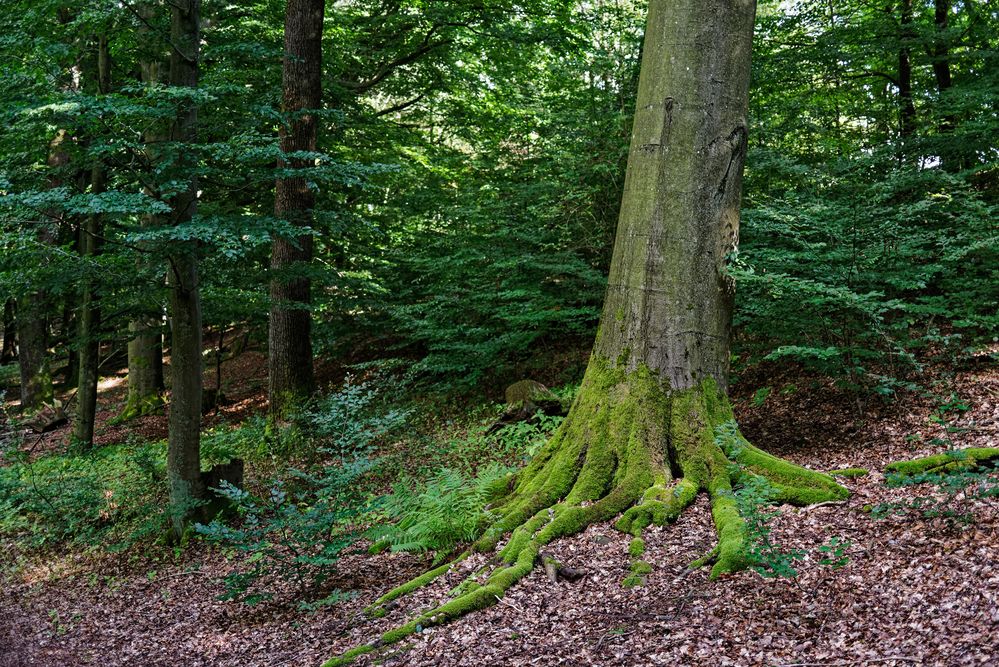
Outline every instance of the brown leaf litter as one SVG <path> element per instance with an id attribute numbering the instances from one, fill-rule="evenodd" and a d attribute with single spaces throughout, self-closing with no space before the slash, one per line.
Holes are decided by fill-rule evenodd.
<path id="1" fill-rule="evenodd" d="M 854 492 L 845 504 L 799 509 L 785 507 L 773 525 L 773 538 L 783 548 L 807 551 L 796 579 L 769 579 L 747 571 L 711 583 L 705 570 L 687 572 L 686 564 L 710 550 L 715 538 L 707 502 L 703 497 L 671 527 L 647 529 L 645 559 L 654 567 L 645 586 L 628 590 L 620 586 L 629 568 L 628 537 L 600 524 L 548 548 L 561 563 L 589 570 L 580 583 L 551 582 L 539 566 L 496 605 L 359 660 L 357 665 L 458 666 L 520 665 L 821 666 L 999 665 L 999 508 L 993 499 L 972 501 L 976 522 L 964 528 L 916 515 L 874 521 L 864 507 L 927 492 L 925 488 L 888 489 L 879 470 L 889 461 L 941 450 L 931 439 L 946 436 L 958 446 L 996 446 L 999 440 L 999 373 L 982 367 L 961 373 L 945 387 L 971 407 L 947 418 L 952 431 L 930 420 L 939 400 L 909 396 L 892 405 L 869 405 L 863 413 L 829 386 L 794 375 L 767 375 L 773 391 L 758 408 L 748 398 L 761 381 L 744 379 L 745 395 L 736 396 L 742 431 L 757 444 L 797 462 L 821 469 L 865 467 L 876 472 L 844 483 Z M 360 613 L 366 603 L 421 571 L 421 560 L 408 555 L 354 556 L 342 563 L 341 580 L 356 585 L 357 599 L 313 613 L 297 611 L 291 603 L 266 603 L 251 608 L 217 600 L 221 577 L 235 565 L 220 552 L 196 544 L 177 560 L 52 553 L 44 563 L 25 563 L 0 586 L 0 667 L 101 665 L 274 667 L 321 664 L 324 659 L 364 642 L 441 600 L 463 574 L 458 572 L 404 599 L 384 619 L 368 620 Z M 849 563 L 837 570 L 819 565 L 817 548 L 833 536 L 847 540 Z M 472 559 L 461 570 L 465 573 L 481 561 Z"/>

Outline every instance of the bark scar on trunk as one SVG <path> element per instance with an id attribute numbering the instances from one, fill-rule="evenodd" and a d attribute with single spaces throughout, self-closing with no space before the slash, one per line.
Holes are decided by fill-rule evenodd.
<path id="1" fill-rule="evenodd" d="M 736 171 L 741 171 L 741 162 L 745 155 L 748 138 L 746 128 L 741 125 L 733 129 L 724 141 L 729 154 L 729 160 L 724 173 L 715 194 L 715 202 L 720 205 L 724 201 L 728 188 L 730 177 L 733 172 L 733 166 L 736 166 Z M 715 144 L 717 139 L 711 142 L 709 146 Z"/>

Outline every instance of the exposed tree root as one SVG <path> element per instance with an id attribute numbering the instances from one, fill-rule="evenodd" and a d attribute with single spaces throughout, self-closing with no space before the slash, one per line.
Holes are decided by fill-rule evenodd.
<path id="1" fill-rule="evenodd" d="M 969 448 L 948 451 L 944 453 L 916 459 L 894 462 L 885 467 L 885 472 L 909 476 L 926 473 L 948 472 L 962 470 L 971 470 L 991 464 L 999 462 L 999 448 Z"/>
<path id="2" fill-rule="evenodd" d="M 804 468 L 761 451 L 746 441 L 735 428 L 731 406 L 711 380 L 684 391 L 664 391 L 655 375 L 644 367 L 628 372 L 608 362 L 593 359 L 571 411 L 565 422 L 519 477 L 513 491 L 493 509 L 495 520 L 467 553 L 383 595 L 368 611 L 379 616 L 386 603 L 434 581 L 474 552 L 493 552 L 504 536 L 511 535 L 494 560 L 455 589 L 451 600 L 382 635 L 376 642 L 356 648 L 326 662 L 326 667 L 348 663 L 358 656 L 401 640 L 423 628 L 439 625 L 497 602 L 509 588 L 532 571 L 543 547 L 554 540 L 580 532 L 590 525 L 616 518 L 616 528 L 639 538 L 644 527 L 672 523 L 700 492 L 708 493 L 718 538 L 718 547 L 694 566 L 712 563 L 712 578 L 748 567 L 745 524 L 732 489 L 753 476 L 767 479 L 778 501 L 802 505 L 844 499 L 849 493 L 830 476 Z M 639 559 L 644 545 L 633 541 L 632 585 L 648 572 L 648 565 Z"/>
<path id="3" fill-rule="evenodd" d="M 866 476 L 869 474 L 869 470 L 865 468 L 843 468 L 845 469 L 840 469 L 828 471 L 828 474 L 835 477 L 853 478 Z"/>

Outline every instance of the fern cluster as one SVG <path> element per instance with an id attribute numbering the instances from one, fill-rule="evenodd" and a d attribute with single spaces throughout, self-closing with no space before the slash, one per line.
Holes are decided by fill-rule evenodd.
<path id="1" fill-rule="evenodd" d="M 411 479 L 404 479 L 395 485 L 392 493 L 385 500 L 383 507 L 385 522 L 369 531 L 368 536 L 375 540 L 374 551 L 389 548 L 393 551 L 434 552 L 434 564 L 438 564 L 448 557 L 460 544 L 470 542 L 478 537 L 490 516 L 486 507 L 496 488 L 509 475 L 510 470 L 494 463 L 473 476 L 445 467 L 424 483 L 418 483 Z"/>

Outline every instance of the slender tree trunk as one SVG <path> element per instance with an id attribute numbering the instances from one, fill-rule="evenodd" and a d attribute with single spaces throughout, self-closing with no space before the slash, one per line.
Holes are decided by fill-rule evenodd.
<path id="1" fill-rule="evenodd" d="M 949 27 L 949 14 L 951 7 L 951 0 L 934 0 L 934 20 L 936 32 L 932 52 L 933 59 L 932 65 L 938 92 L 942 93 L 949 89 L 952 85 L 949 55 L 949 41 L 946 33 Z"/>
<path id="2" fill-rule="evenodd" d="M 159 317 L 150 315 L 138 318 L 129 323 L 129 339 L 127 347 L 128 367 L 128 391 L 125 409 L 119 418 L 124 420 L 158 411 L 163 403 L 162 392 L 164 387 L 163 376 L 161 321 Z"/>
<path id="3" fill-rule="evenodd" d="M 79 323 L 75 312 L 79 305 L 78 294 L 68 294 L 62 301 L 62 312 L 58 328 L 50 345 L 55 348 L 64 347 L 66 363 L 62 371 L 62 382 L 67 386 L 76 386 L 79 376 L 79 356 L 76 341 L 79 328 Z M 76 230 L 74 237 L 76 248 L 78 252 L 82 250 L 82 230 Z M 81 189 L 87 186 L 83 185 Z"/>
<path id="4" fill-rule="evenodd" d="M 74 437 L 79 442 L 91 447 L 93 441 L 97 402 L 97 391 L 99 379 L 99 333 L 101 320 L 100 307 L 93 280 L 87 280 L 82 291 L 79 314 L 79 378 L 77 396 L 77 413 L 74 428 Z M 88 216 L 82 230 L 80 251 L 86 261 L 93 259 L 100 251 L 101 219 L 99 215 Z M 97 75 L 99 95 L 108 95 L 111 87 L 111 66 L 108 39 L 102 34 L 98 39 Z M 92 167 L 91 180 L 91 190 L 94 195 L 106 191 L 106 167 L 99 158 Z"/>
<path id="5" fill-rule="evenodd" d="M 269 395 L 272 414 L 282 415 L 292 403 L 309 395 L 314 387 L 311 335 L 311 286 L 309 277 L 300 274 L 312 261 L 312 237 L 307 233 L 293 239 L 274 239 L 271 260 L 272 277 L 269 331 Z M 285 32 L 285 56 L 283 70 L 283 107 L 286 117 L 281 132 L 281 149 L 286 153 L 302 151 L 315 152 L 317 145 L 318 117 L 315 113 L 321 106 L 321 73 L 324 0 L 287 0 Z M 293 176 L 276 180 L 275 215 L 301 227 L 309 227 L 316 196 L 305 176 Z M 281 167 L 303 169 L 314 165 L 314 160 L 291 157 L 282 161 Z"/>
<path id="6" fill-rule="evenodd" d="M 53 400 L 54 396 L 52 379 L 48 355 L 50 302 L 44 292 L 34 292 L 27 295 L 18 302 L 17 330 L 19 357 L 22 412 L 30 412 Z M 69 163 L 69 156 L 63 144 L 69 140 L 65 130 L 58 130 L 54 139 L 50 142 L 48 164 L 52 174 L 49 178 L 49 185 L 54 189 L 62 184 L 62 172 Z M 43 227 L 39 233 L 39 241 L 45 245 L 55 244 L 56 238 L 51 229 Z"/>
<path id="7" fill-rule="evenodd" d="M 6 364 L 15 360 L 17 356 L 16 341 L 16 334 L 15 303 L 14 299 L 7 299 L 4 304 L 3 317 L 3 346 L 0 352 L 0 364 Z"/>
<path id="8" fill-rule="evenodd" d="M 900 127 L 899 131 L 901 142 L 900 156 L 904 159 L 907 146 L 915 134 L 916 126 L 916 111 L 913 100 L 912 79 L 912 71 L 910 49 L 914 36 L 912 9 L 912 0 L 901 0 L 900 7 L 900 44 L 898 56 L 898 90 L 900 109 Z"/>
<path id="9" fill-rule="evenodd" d="M 951 103 L 947 98 L 947 92 L 952 86 L 952 78 L 950 64 L 950 48 L 948 35 L 951 0 L 934 0 L 934 13 L 935 33 L 930 52 L 938 97 L 938 102 L 941 106 Z M 953 170 L 961 167 L 962 160 L 959 148 L 955 146 L 952 135 L 956 127 L 957 121 L 955 114 L 948 111 L 939 114 L 938 132 L 940 136 L 942 166 L 946 169 Z"/>
<path id="10" fill-rule="evenodd" d="M 202 393 L 202 317 L 199 288 L 197 245 L 192 242 L 173 244 L 168 263 L 172 341 L 171 346 L 171 390 L 167 464 L 171 503 L 174 512 L 173 529 L 175 538 L 180 539 L 189 518 L 194 515 L 193 503 L 203 498 L 205 490 L 200 469 L 200 436 Z M 172 86 L 194 88 L 198 86 L 201 0 L 172 0 L 170 82 Z M 197 180 L 190 172 L 195 166 L 192 160 L 180 159 L 176 176 L 187 180 L 187 188 L 172 199 L 174 224 L 182 225 L 192 220 L 197 208 Z M 196 141 L 197 106 L 187 101 L 179 110 L 171 128 L 171 140 L 180 144 L 190 144 Z"/>
<path id="11" fill-rule="evenodd" d="M 164 388 L 163 373 L 162 316 L 159 310 L 153 310 L 137 317 L 129 323 L 129 341 L 127 346 L 128 366 L 128 389 L 126 405 L 119 419 L 123 420 L 157 411 L 163 404 L 162 392 Z M 151 163 L 155 163 L 157 146 L 169 138 L 169 133 L 155 123 L 145 133 L 143 138 L 146 145 L 146 154 Z M 161 62 L 157 56 L 150 54 L 140 63 L 143 84 L 154 86 L 160 83 Z M 153 22 L 154 10 L 150 4 L 139 5 L 138 10 L 146 22 Z M 164 223 L 159 216 L 151 214 L 143 217 L 143 224 L 148 227 L 154 227 Z M 140 36 L 149 37 L 149 29 L 143 24 L 140 28 Z M 147 186 L 146 193 L 154 198 L 158 194 Z M 140 265 L 144 264 L 144 258 L 139 258 Z"/>
<path id="12" fill-rule="evenodd" d="M 48 358 L 48 302 L 43 293 L 34 292 L 19 300 L 17 307 L 17 318 L 18 358 L 20 370 L 20 396 L 22 412 L 30 412 L 53 400 L 53 387 Z"/>

